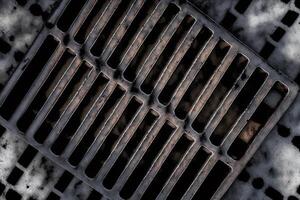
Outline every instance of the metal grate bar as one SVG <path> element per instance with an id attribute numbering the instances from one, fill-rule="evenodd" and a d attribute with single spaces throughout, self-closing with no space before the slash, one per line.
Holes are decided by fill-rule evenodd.
<path id="1" fill-rule="evenodd" d="M 241 91 L 236 97 L 230 106 L 224 114 L 219 120 L 218 125 L 213 127 L 212 125 L 210 128 L 211 132 L 207 130 L 207 136 L 210 137 L 211 142 L 216 145 L 220 145 L 220 144 L 224 139 L 226 133 L 225 133 L 230 127 L 248 107 L 250 104 L 252 99 L 266 83 L 267 75 L 265 72 L 258 68 L 257 68 L 250 77 L 245 85 Z M 218 117 L 220 116 L 219 114 Z"/>
<path id="2" fill-rule="evenodd" d="M 136 1 L 135 2 L 131 7 L 128 12 L 127 17 L 124 18 L 117 29 L 116 30 L 114 34 L 110 39 L 105 50 L 102 55 L 103 60 L 107 60 L 109 56 L 113 53 L 115 54 L 119 47 L 120 48 L 126 48 L 128 44 L 128 43 L 124 45 L 125 42 L 129 42 L 131 40 L 128 38 L 133 36 L 134 32 L 138 31 L 140 27 L 144 21 L 147 17 L 147 13 L 156 7 L 157 1 L 148 2 Z M 108 65 L 114 68 L 113 65 Z M 107 63 L 109 63 L 108 60 Z M 115 46 L 118 45 L 117 47 Z"/>
<path id="3" fill-rule="evenodd" d="M 190 186 L 193 182 L 199 171 L 201 171 L 208 160 L 210 155 L 211 155 L 209 151 L 203 147 L 198 148 L 200 147 L 198 145 L 194 145 L 193 149 L 190 152 L 190 153 L 182 162 L 178 167 L 176 172 L 174 173 L 162 192 L 161 191 L 160 197 L 163 198 L 167 195 L 167 199 L 181 199 Z"/>
<path id="4" fill-rule="evenodd" d="M 191 120 L 193 121 L 192 126 L 193 129 L 199 133 L 202 132 L 210 119 L 213 116 L 214 112 L 222 102 L 222 101 L 234 86 L 241 75 L 243 72 L 242 77 L 246 78 L 245 75 L 244 71 L 248 63 L 248 61 L 245 57 L 240 54 L 238 54 L 230 64 L 226 71 L 217 85 L 212 92 L 212 94 L 206 96 L 210 96 L 209 97 L 206 101 L 206 103 L 200 104 L 200 106 L 196 109 L 200 111 L 197 113 L 197 117 L 191 116 Z"/>
<path id="5" fill-rule="evenodd" d="M 91 112 L 91 117 L 86 118 L 87 124 L 82 126 L 78 132 L 73 139 L 77 143 L 71 142 L 70 147 L 66 152 L 66 156 L 71 155 L 69 160 L 70 164 L 74 165 L 78 165 L 78 162 L 80 162 L 81 156 L 84 156 L 86 152 L 95 139 L 99 136 L 99 133 L 103 128 L 106 122 L 114 111 L 114 107 L 117 106 L 124 93 L 124 91 L 118 86 L 111 84 L 105 93 L 102 97 L 103 98 L 101 104 L 100 102 L 96 104 L 96 110 Z M 74 149 L 75 147 L 76 145 L 76 149 Z"/>
<path id="6" fill-rule="evenodd" d="M 154 177 L 154 174 L 158 171 L 154 169 L 158 169 L 174 145 L 178 140 L 181 134 L 180 132 L 175 130 L 171 125 L 167 123 L 162 128 L 150 146 L 140 162 L 137 166 L 135 170 L 131 175 L 124 185 L 120 193 L 121 197 L 128 198 L 137 198 L 141 196 L 141 193 L 143 193 Z M 142 163 L 146 161 L 146 165 Z"/>
<path id="7" fill-rule="evenodd" d="M 133 2 L 133 0 L 122 0 L 118 5 L 117 9 L 116 9 L 111 17 L 102 31 L 98 36 L 91 49 L 91 53 L 95 56 L 100 56 L 106 48 L 105 48 L 108 42 L 112 36 L 115 31 L 116 31 L 118 27 L 121 22 L 122 17 L 130 7 Z"/>
<path id="8" fill-rule="evenodd" d="M 183 79 L 179 82 L 178 83 L 178 87 L 171 102 L 170 102 L 173 108 L 176 108 L 180 102 L 183 96 L 188 89 L 198 71 L 201 70 L 201 63 L 199 66 L 198 62 L 202 63 L 204 61 L 207 59 L 210 53 L 218 42 L 218 39 L 216 38 L 211 38 L 206 46 L 206 48 L 198 55 L 198 59 L 194 61 L 191 67 L 188 71 Z"/>
<path id="9" fill-rule="evenodd" d="M 142 157 L 153 141 L 161 129 L 165 126 L 170 124 L 170 122 L 166 121 L 165 121 L 164 117 L 160 116 L 160 119 L 156 122 L 154 127 L 152 128 L 144 139 L 139 144 L 129 162 L 126 166 L 115 185 L 116 191 L 120 191 L 127 180 L 137 166 Z"/>
<path id="10" fill-rule="evenodd" d="M 83 168 L 86 168 L 88 164 L 93 158 L 102 144 L 105 140 L 106 136 L 107 137 L 111 130 L 117 122 L 118 120 L 121 116 L 126 107 L 120 105 L 127 105 L 129 102 L 131 98 L 132 97 L 128 94 L 125 94 L 125 95 L 119 103 L 117 108 L 114 111 L 114 116 L 113 114 L 107 122 L 106 122 L 104 127 L 99 131 L 101 132 L 97 134 L 98 136 L 95 140 L 91 146 L 84 159 L 80 164 Z"/>
<path id="11" fill-rule="evenodd" d="M 220 80 L 224 75 L 224 74 L 227 70 L 229 66 L 232 62 L 236 56 L 237 51 L 235 49 L 231 48 L 225 57 L 223 61 L 217 68 L 215 72 L 212 76 L 208 81 L 202 92 L 202 93 L 195 102 L 193 106 L 192 106 L 188 115 L 189 115 L 191 119 L 194 119 L 198 111 L 202 109 L 205 104 L 210 96 L 213 92 L 217 86 L 220 82 Z"/>
<path id="12" fill-rule="evenodd" d="M 156 23 L 158 23 L 159 19 L 162 17 L 164 11 L 166 10 L 168 5 L 166 4 L 161 2 L 156 8 L 154 12 L 151 16 L 147 22 L 142 28 L 139 33 L 135 38 L 130 47 L 126 52 L 123 58 L 121 63 L 119 64 L 119 68 L 122 70 L 126 68 L 130 63 L 134 57 L 138 52 L 138 51 L 142 45 L 145 41 L 148 36 L 151 32 L 152 28 L 154 28 Z"/>
<path id="13" fill-rule="evenodd" d="M 210 171 L 216 163 L 217 163 L 218 159 L 216 155 L 212 155 L 197 176 L 192 184 L 189 188 L 185 193 L 182 199 L 192 199 L 192 198 L 195 194 L 197 191 L 197 190 L 202 184 L 204 182 Z"/>
<path id="14" fill-rule="evenodd" d="M 221 119 L 225 114 L 234 100 L 235 98 L 239 93 L 249 79 L 250 76 L 247 74 L 250 74 L 251 75 L 255 69 L 250 67 L 246 69 L 246 72 L 247 76 L 243 81 L 242 79 L 238 79 L 237 83 L 235 85 L 241 86 L 236 88 L 232 87 L 229 92 L 230 93 L 227 93 L 221 104 L 219 104 L 208 124 L 206 128 L 205 126 L 206 131 L 212 130 L 215 128 L 209 128 L 212 127 L 218 126 L 217 125 Z"/>
<path id="15" fill-rule="evenodd" d="M 140 125 L 144 117 L 147 114 L 148 108 L 144 106 L 142 107 L 141 107 L 139 112 L 135 117 L 131 123 L 127 128 L 119 139 L 116 143 L 115 148 L 112 150 L 113 152 L 107 160 L 105 164 L 103 166 L 100 172 L 99 178 L 97 179 L 102 182 L 104 178 L 107 173 L 107 171 L 111 169 L 112 168 L 112 164 L 114 164 L 117 158 L 121 156 L 120 155 L 125 145 L 121 145 L 121 144 L 125 144 L 129 141 L 125 141 L 129 139 L 127 138 L 130 137 L 138 127 L 138 125 Z"/>
<path id="16" fill-rule="evenodd" d="M 136 129 L 129 134 L 126 135 L 125 141 L 121 141 L 122 143 L 126 143 L 121 153 L 122 154 L 117 155 L 118 157 L 116 161 L 117 162 L 111 161 L 110 164 L 113 163 L 114 165 L 110 167 L 104 167 L 104 169 L 110 169 L 105 178 L 103 182 L 104 186 L 109 189 L 112 189 L 113 186 L 117 181 L 122 172 L 130 161 L 131 157 L 133 156 L 135 152 L 138 148 L 140 144 L 151 131 L 155 125 L 155 123 L 158 119 L 158 113 L 157 113 L 153 110 L 149 110 L 145 116 L 144 115 L 143 120 Z M 107 174 L 105 170 L 102 174 Z M 122 148 L 122 146 L 119 147 Z M 127 140 L 130 139 L 129 141 Z"/>
<path id="17" fill-rule="evenodd" d="M 47 113 L 55 103 L 60 96 L 64 89 L 78 69 L 80 62 L 80 60 L 79 59 L 75 59 L 71 64 L 67 71 L 66 72 L 63 77 L 60 81 L 56 86 L 52 92 L 49 96 L 47 100 L 42 108 L 38 113 L 37 116 L 32 124 L 26 133 L 29 137 L 32 137 L 35 133 L 38 128 L 39 128 L 39 124 L 41 124 L 43 119 L 45 118 Z M 60 90 L 56 90 L 59 88 L 60 88 Z"/>
<path id="18" fill-rule="evenodd" d="M 51 148 L 52 152 L 53 152 L 57 155 L 61 155 L 65 147 L 63 147 L 69 144 L 69 142 L 76 132 L 76 131 L 82 123 L 85 117 L 90 110 L 93 105 L 95 100 L 99 94 L 100 93 L 101 94 L 103 89 L 106 85 L 108 81 L 108 79 L 107 79 L 100 74 L 94 81 L 86 94 L 83 99 L 80 103 L 78 107 L 69 119 L 67 123 L 68 124 L 65 124 L 64 128 L 60 130 L 60 134 Z"/>
<path id="19" fill-rule="evenodd" d="M 78 111 L 78 108 L 84 99 L 92 85 L 92 84 L 96 77 L 96 74 L 95 74 L 90 71 L 88 71 L 89 66 L 87 66 L 85 62 L 80 67 L 84 70 L 88 70 L 82 72 L 86 75 L 79 81 L 83 80 L 81 84 L 76 83 L 78 84 L 74 87 L 79 91 L 73 95 L 75 96 L 63 105 L 67 107 L 66 108 L 62 107 L 63 108 L 59 109 L 62 113 L 58 122 L 52 130 L 45 142 L 45 145 L 49 145 L 53 144 L 53 143 L 61 130 L 65 127 L 67 122 L 71 120 L 70 119 L 76 110 L 77 109 Z M 78 74 L 83 71 L 79 71 Z M 60 98 L 63 99 L 62 95 Z M 73 78 L 71 81 L 75 80 Z M 66 98 L 68 97 L 63 97 Z"/>
<path id="20" fill-rule="evenodd" d="M 50 72 L 55 73 L 57 72 L 52 72 L 53 70 L 53 66 L 56 65 L 56 61 L 61 57 L 65 50 L 63 50 L 65 49 L 61 46 L 60 45 L 54 53 L 52 58 L 45 66 L 45 67 L 41 73 L 40 73 L 35 81 L 31 87 L 30 92 L 28 92 L 20 104 L 15 113 L 12 117 L 11 121 L 15 123 L 17 122 L 25 110 L 26 108 L 27 110 L 30 103 L 31 103 L 36 96 L 38 92 L 42 90 L 41 87 L 43 84 L 47 84 L 48 83 L 44 83 L 46 79 L 49 79 L 57 76 L 56 74 L 49 78 L 48 76 Z M 76 55 L 72 54 L 73 57 Z M 54 82 L 56 81 L 50 80 Z M 24 131 L 24 130 L 25 129 L 21 130 Z"/>
<path id="21" fill-rule="evenodd" d="M 11 117 L 17 106 L 22 100 L 26 94 L 27 90 L 31 87 L 35 79 L 40 73 L 42 69 L 43 68 L 37 68 L 37 65 L 42 64 L 40 65 L 45 65 L 48 61 L 57 47 L 58 45 L 58 41 L 53 38 L 52 36 L 48 36 L 43 43 L 33 59 L 28 64 L 24 66 L 24 71 L 20 77 L 19 77 L 18 81 L 14 86 L 14 87 L 3 103 L 0 111 L 2 114 L 4 118 L 8 119 Z M 40 61 L 43 60 L 42 62 Z"/>
<path id="22" fill-rule="evenodd" d="M 188 34 L 185 39 L 174 53 L 173 56 L 167 65 L 162 75 L 156 84 L 155 89 L 155 93 L 160 93 L 162 92 L 163 88 L 167 88 L 168 87 L 167 83 L 172 76 L 172 74 L 178 74 L 175 72 L 177 66 L 185 55 L 188 50 L 190 49 L 194 42 L 194 38 L 196 37 L 199 32 L 199 29 L 201 29 L 201 25 L 200 27 L 199 24 L 195 23 Z M 169 90 L 169 95 L 165 95 L 172 99 L 172 92 L 177 89 L 174 87 L 173 91 L 170 87 Z M 160 94 L 159 98 L 158 96 L 160 102 L 164 104 L 166 103 L 161 99 L 162 94 Z M 145 92 L 142 85 L 141 85 L 141 89 Z M 180 72 L 183 76 L 185 74 L 181 72 Z M 178 78 L 178 76 L 175 77 Z"/>
<path id="23" fill-rule="evenodd" d="M 253 114 L 255 110 L 258 107 L 254 105 L 260 104 L 271 89 L 274 84 L 274 80 L 272 80 L 268 79 L 260 90 L 257 94 L 253 99 L 252 102 L 253 102 L 251 106 L 248 107 L 247 112 L 244 112 L 240 117 L 235 123 L 231 129 L 229 133 L 228 132 L 226 138 L 225 142 L 226 141 L 223 145 L 224 150 L 225 152 L 228 148 L 225 147 L 232 142 L 232 140 L 236 138 L 238 133 L 240 132 L 242 127 L 248 120 Z"/>
<path id="24" fill-rule="evenodd" d="M 70 141 L 63 154 L 63 157 L 67 158 L 71 156 L 73 151 L 75 151 L 75 148 L 80 148 L 79 146 L 86 136 L 88 130 L 90 126 L 93 122 L 97 115 L 101 115 L 99 113 L 107 101 L 108 98 L 114 88 L 114 85 L 108 82 L 102 93 L 101 93 L 88 113 L 80 126 L 76 131 L 74 135 L 70 140 Z"/>
<path id="25" fill-rule="evenodd" d="M 139 1 L 140 4 L 136 4 L 143 7 L 138 7 L 141 9 L 131 9 L 132 13 L 128 14 L 130 17 L 124 19 L 129 19 L 122 24 L 125 24 L 120 28 L 119 32 L 115 34 L 118 37 L 113 37 L 108 50 L 114 50 L 112 51 L 105 51 L 108 52 L 104 54 L 103 57 L 106 58 L 110 55 L 108 60 L 107 62 L 110 67 L 115 68 L 119 65 L 126 51 L 129 47 L 129 46 L 137 36 L 137 34 L 141 31 L 142 27 L 142 26 L 147 25 L 147 21 L 151 15 L 154 10 L 155 10 L 158 3 L 158 1 L 157 0 L 153 1 L 144 1 L 146 2 Z M 134 18 L 131 22 L 128 20 L 134 17 Z"/>
<path id="26" fill-rule="evenodd" d="M 193 25 L 195 21 L 192 17 L 187 15 L 183 17 L 182 15 L 178 15 L 176 19 L 180 18 L 180 22 L 177 24 L 174 20 L 174 23 L 172 24 L 179 25 L 175 27 L 176 31 L 171 26 L 166 32 L 166 33 L 162 39 L 163 40 L 153 51 L 153 55 L 148 57 L 147 61 L 151 63 L 142 68 L 141 72 L 139 76 L 144 79 L 142 84 L 140 87 L 145 93 L 150 94 L 153 89 L 155 84 L 160 78 L 161 73 L 166 69 L 168 63 L 172 58 L 174 52 L 178 51 L 181 45 L 182 41 L 186 36 Z M 163 42 L 166 41 L 166 44 Z"/>

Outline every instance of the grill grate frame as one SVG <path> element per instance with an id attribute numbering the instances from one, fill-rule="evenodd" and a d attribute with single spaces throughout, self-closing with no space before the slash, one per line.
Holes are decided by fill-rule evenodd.
<path id="1" fill-rule="evenodd" d="M 158 171 L 181 136 L 185 135 L 193 141 L 181 161 L 159 195 L 161 198 L 166 197 L 191 160 L 193 156 L 200 147 L 205 146 L 212 155 L 184 197 L 188 199 L 194 195 L 216 162 L 220 160 L 227 164 L 231 169 L 230 175 L 226 178 L 214 195 L 217 200 L 222 196 L 253 154 L 272 127 L 291 103 L 296 94 L 297 86 L 267 65 L 251 51 L 242 45 L 234 38 L 225 32 L 188 3 L 172 2 L 178 10 L 171 23 L 166 26 L 162 35 L 148 51 L 148 59 L 142 60 L 144 65 L 139 69 L 134 81 L 127 81 L 121 74 L 131 62 L 144 40 L 151 31 L 154 25 L 170 1 L 159 1 L 154 13 L 139 33 L 139 37 L 135 38 L 130 48 L 126 50 L 126 55 L 121 61 L 116 70 L 110 67 L 106 63 L 112 53 L 144 1 L 136 0 L 130 7 L 129 14 L 124 18 L 120 19 L 121 23 L 114 33 L 111 33 L 112 39 L 107 42 L 102 54 L 99 58 L 92 55 L 89 51 L 106 23 L 117 8 L 118 0 L 104 4 L 105 11 L 83 46 L 72 40 L 76 32 L 95 3 L 94 0 L 86 2 L 80 15 L 65 33 L 55 26 L 50 30 L 46 28 L 42 30 L 31 49 L 6 86 L 1 94 L 0 99 L 2 105 L 23 72 L 41 44 L 48 35 L 52 35 L 58 42 L 56 49 L 37 79 L 20 104 L 12 114 L 12 117 L 0 117 L 0 123 L 15 133 L 23 136 L 28 143 L 34 146 L 47 156 L 64 167 L 107 197 L 114 199 L 120 198 L 119 193 L 123 185 L 154 137 L 166 120 L 174 126 L 174 133 L 167 139 L 166 144 L 153 164 L 132 198 L 140 198 L 147 188 Z M 107 78 L 108 82 L 95 105 L 99 109 L 105 102 L 107 97 L 117 86 L 122 88 L 124 95 L 113 110 L 114 115 L 110 115 L 109 120 L 102 125 L 101 132 L 79 167 L 75 168 L 67 162 L 67 158 L 80 138 L 80 131 L 76 132 L 76 136 L 62 156 L 56 156 L 49 150 L 57 136 L 77 108 L 100 72 Z M 247 152 L 240 160 L 236 161 L 227 155 L 227 151 L 237 135 L 262 101 L 264 97 L 277 81 L 285 85 L 288 91 L 283 101 L 250 146 Z M 191 124 L 210 96 L 237 53 L 244 55 L 249 61 L 246 67 L 246 79 L 240 78 L 235 84 L 236 88 L 230 90 L 229 94 L 205 129 L 205 134 L 200 134 L 192 128 Z M 236 125 L 220 147 L 212 144 L 209 139 L 215 128 L 253 72 L 256 68 L 260 68 L 268 75 L 262 87 L 247 107 L 247 112 L 243 112 Z M 59 82 L 60 86 L 55 88 L 24 136 L 17 126 L 17 122 L 35 96 L 37 89 L 41 86 L 40 82 L 45 80 L 51 69 L 55 65 L 67 47 L 74 55 L 74 60 Z M 158 114 L 159 118 L 153 129 L 142 143 L 134 157 L 111 190 L 107 190 L 102 184 L 104 178 L 147 112 L 150 106 Z M 191 107 L 185 120 L 178 119 L 174 111 L 188 87 L 218 42 L 221 37 L 230 47 L 224 59 L 204 86 Z M 158 102 L 157 97 L 170 76 L 172 72 L 191 44 L 192 40 L 203 26 L 207 28 L 212 32 L 212 36 L 203 48 L 184 78 L 179 85 L 180 90 L 176 90 L 170 105 L 166 106 Z M 118 120 L 126 106 L 133 96 L 141 103 L 141 107 L 136 116 L 125 129 L 125 133 L 119 136 L 116 140 L 119 144 L 113 144 L 114 148 L 95 179 L 90 179 L 85 175 L 84 170 L 97 150 Z M 155 86 L 153 94 L 149 96 L 144 93 L 139 88 L 147 74 L 186 15 L 192 16 L 196 20 L 185 39 L 181 41 Z M 64 89 L 65 85 L 70 81 L 80 64 L 82 59 L 88 64 L 88 70 L 86 76 L 72 93 L 75 98 L 67 100 L 68 105 L 62 105 L 63 111 L 57 123 L 49 133 L 50 135 L 41 146 L 34 138 L 34 134 Z M 92 109 L 79 128 L 83 130 L 97 114 L 97 109 Z M 68 2 L 63 1 L 50 20 L 54 25 Z"/>

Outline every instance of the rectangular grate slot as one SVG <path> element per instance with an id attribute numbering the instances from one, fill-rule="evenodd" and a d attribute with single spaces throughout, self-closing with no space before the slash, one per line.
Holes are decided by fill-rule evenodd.
<path id="1" fill-rule="evenodd" d="M 267 75 L 262 69 L 258 68 L 256 68 L 256 69 L 249 79 L 246 84 L 233 102 L 229 109 L 216 128 L 210 137 L 211 142 L 215 145 L 220 145 L 223 141 L 224 139 L 227 135 L 229 131 L 238 119 L 239 117 L 245 110 L 248 106 L 255 95 L 263 84 L 267 77 Z"/>
<path id="2" fill-rule="evenodd" d="M 14 167 L 10 174 L 9 175 L 7 179 L 7 182 L 12 185 L 16 185 L 19 180 L 22 176 L 24 172 L 20 169 L 18 167 Z"/>
<path id="3" fill-rule="evenodd" d="M 88 200 L 101 200 L 102 199 L 102 195 L 94 190 L 93 190 L 87 199 Z"/>
<path id="4" fill-rule="evenodd" d="M 58 195 L 53 192 L 51 192 L 46 199 L 47 200 L 60 200 L 61 199 Z"/>
<path id="5" fill-rule="evenodd" d="M 73 178 L 73 175 L 66 171 L 65 170 L 57 182 L 54 187 L 58 190 L 63 193 L 66 189 L 68 185 L 69 185 Z"/>
<path id="6" fill-rule="evenodd" d="M 70 0 L 62 15 L 60 17 L 57 23 L 57 27 L 64 32 L 68 31 L 71 26 L 75 20 L 77 16 L 80 12 L 84 5 L 86 1 Z"/>
<path id="7" fill-rule="evenodd" d="M 252 0 L 239 0 L 239 1 L 235 7 L 235 8 L 238 12 L 242 14 L 246 11 L 250 4 L 251 4 Z"/>
<path id="8" fill-rule="evenodd" d="M 71 51 L 67 49 L 63 54 L 58 62 L 50 73 L 50 74 L 47 79 L 43 84 L 39 91 L 25 112 L 18 121 L 17 125 L 19 129 L 20 130 L 25 133 L 35 118 L 37 114 L 45 103 L 47 99 L 50 95 L 56 85 L 59 81 L 63 75 L 63 74 L 67 69 L 68 68 L 75 57 L 75 56 Z"/>
<path id="9" fill-rule="evenodd" d="M 87 114 L 92 107 L 94 103 L 97 98 L 101 93 L 105 87 L 108 82 L 108 79 L 101 73 L 91 87 L 72 116 L 69 120 L 52 146 L 51 149 L 52 152 L 57 155 L 61 155 L 78 128 L 81 124 L 85 118 Z"/>
<path id="10" fill-rule="evenodd" d="M 100 56 L 102 53 L 110 37 L 120 23 L 122 19 L 122 16 L 126 13 L 127 9 L 131 6 L 131 1 L 134 1 L 132 0 L 121 0 L 121 1 L 117 8 L 104 28 L 101 33 L 98 37 L 96 41 L 93 45 L 91 49 L 91 53 L 95 56 Z"/>
<path id="11" fill-rule="evenodd" d="M 203 147 L 201 147 L 191 161 L 188 166 L 182 174 L 179 179 L 174 186 L 167 198 L 167 200 L 180 200 L 193 182 L 199 172 L 207 161 L 211 153 L 208 153 L 206 149 Z"/>
<path id="12" fill-rule="evenodd" d="M 169 61 L 178 47 L 178 45 L 184 37 L 185 37 L 192 26 L 194 24 L 195 20 L 194 18 L 188 15 L 187 15 L 183 20 L 172 37 L 156 62 L 149 73 L 141 86 L 141 88 L 145 93 L 150 94 L 152 91 L 160 75 L 167 65 Z"/>
<path id="13" fill-rule="evenodd" d="M 18 163 L 25 168 L 27 168 L 30 164 L 36 155 L 38 151 L 34 148 L 32 146 L 28 145 L 26 149 L 24 151 L 21 156 L 18 160 Z"/>
<path id="14" fill-rule="evenodd" d="M 128 126 L 135 116 L 142 104 L 136 97 L 133 97 L 122 114 L 122 115 L 105 140 L 101 145 L 101 146 L 94 157 L 89 164 L 86 169 L 85 172 L 88 177 L 93 178 L 97 175 L 98 172 L 101 168 L 103 164 L 112 152 L 118 140 L 121 136 L 125 130 L 127 126 Z"/>
<path id="15" fill-rule="evenodd" d="M 43 143 L 52 130 L 55 124 L 59 119 L 62 113 L 63 113 L 67 106 L 71 101 L 74 96 L 84 80 L 86 79 L 91 68 L 87 66 L 85 62 L 83 62 L 67 86 L 60 97 L 51 110 L 48 114 L 47 116 L 34 135 L 34 139 L 39 143 Z"/>
<path id="16" fill-rule="evenodd" d="M 96 137 L 97 137 L 101 127 L 107 119 L 124 94 L 125 93 L 124 89 L 119 86 L 117 86 L 101 110 L 98 114 L 96 118 L 83 137 L 73 152 L 68 160 L 71 165 L 76 166 L 77 166 L 84 156 L 88 149 L 92 144 Z"/>
<path id="17" fill-rule="evenodd" d="M 156 198 L 166 182 L 172 174 L 175 169 L 181 161 L 183 158 L 185 154 L 193 142 L 186 134 L 184 134 L 175 145 L 163 164 L 157 173 L 149 186 L 143 195 L 141 199 L 154 199 Z"/>
<path id="18" fill-rule="evenodd" d="M 287 93 L 287 88 L 282 84 L 277 81 L 264 99 L 262 103 L 258 107 L 254 113 L 248 121 L 247 119 L 247 123 L 233 143 L 229 149 L 228 154 L 233 158 L 238 160 L 243 156 L 259 132 L 265 125 L 276 109 L 281 103 L 283 99 Z"/>
<path id="19" fill-rule="evenodd" d="M 210 200 L 213 196 L 218 188 L 222 183 L 224 179 L 228 176 L 231 171 L 231 169 L 228 165 L 221 161 L 218 161 L 212 169 L 202 184 L 193 197 L 192 200 L 200 200 L 198 199 L 205 200 Z"/>
<path id="20" fill-rule="evenodd" d="M 85 20 L 76 34 L 74 38 L 75 41 L 81 44 L 83 44 L 92 30 L 96 24 L 98 20 L 102 14 L 102 12 L 101 12 L 104 6 L 108 1 L 109 0 L 97 0 L 97 1 L 93 8 Z"/>
<path id="21" fill-rule="evenodd" d="M 146 115 L 141 123 L 129 141 L 119 157 L 118 158 L 106 176 L 103 182 L 103 184 L 106 188 L 111 189 L 114 185 L 122 172 L 125 168 L 129 161 L 132 157 L 140 143 L 149 132 L 155 122 L 158 118 L 158 114 L 154 110 L 150 110 Z"/>
<path id="22" fill-rule="evenodd" d="M 8 189 L 8 190 L 5 195 L 6 200 L 21 200 L 22 198 L 22 197 L 19 193 L 12 189 Z M 53 200 L 55 199 L 50 199 Z"/>
<path id="23" fill-rule="evenodd" d="M 110 57 L 108 61 L 108 65 L 113 68 L 116 69 L 121 61 L 122 57 L 124 56 L 125 50 L 129 47 L 133 40 L 133 38 L 136 34 L 141 28 L 144 25 L 147 18 L 153 11 L 157 5 L 158 1 L 159 0 L 156 0 L 152 1 L 145 1 L 145 2 L 135 18 L 130 25 L 128 29 L 115 49 L 113 53 Z"/>
<path id="24" fill-rule="evenodd" d="M 171 77 L 166 84 L 159 96 L 159 101 L 165 105 L 169 103 L 175 91 L 186 74 L 191 67 L 197 56 L 211 37 L 212 33 L 208 28 L 204 27 L 203 26 L 201 30 L 193 41 L 190 47 L 183 57 L 173 73 Z"/>
<path id="25" fill-rule="evenodd" d="M 170 4 L 164 12 L 151 31 L 139 49 L 137 53 L 124 72 L 124 76 L 127 80 L 133 82 L 136 77 L 138 73 L 138 69 L 142 66 L 145 60 L 149 55 L 151 51 L 154 47 L 156 43 L 159 39 L 161 35 L 179 11 L 179 9 L 176 5 L 172 4 Z"/>
<path id="26" fill-rule="evenodd" d="M 219 83 L 210 97 L 192 124 L 193 129 L 200 133 L 202 132 L 215 111 L 221 103 L 233 86 L 247 65 L 248 61 L 243 55 L 239 54 L 238 54 L 230 65 L 229 67 L 221 79 Z M 246 74 L 243 74 L 240 78 L 245 79 Z"/>
<path id="27" fill-rule="evenodd" d="M 147 173 L 153 163 L 155 159 L 175 130 L 175 128 L 171 123 L 167 121 L 162 127 L 152 143 L 151 144 L 135 169 L 127 180 L 122 189 L 120 193 L 121 197 L 127 199 L 131 197 Z"/>
<path id="28" fill-rule="evenodd" d="M 18 81 L 1 106 L 0 111 L 1 116 L 5 118 L 5 119 L 9 119 L 24 97 L 32 85 L 34 81 L 40 73 L 43 68 L 44 65 L 46 64 L 57 47 L 58 46 L 58 42 L 53 36 L 49 35 L 44 41 L 36 54 L 32 59 L 29 64 L 27 64 L 22 74 L 18 80 Z"/>
<path id="29" fill-rule="evenodd" d="M 175 113 L 178 118 L 183 119 L 186 117 L 191 108 L 193 104 L 196 100 L 207 82 L 221 63 L 225 57 L 230 48 L 229 44 L 223 40 L 219 40 L 219 41 L 200 70 L 197 74 L 193 81 L 190 85 L 188 89 L 185 93 L 175 110 Z"/>

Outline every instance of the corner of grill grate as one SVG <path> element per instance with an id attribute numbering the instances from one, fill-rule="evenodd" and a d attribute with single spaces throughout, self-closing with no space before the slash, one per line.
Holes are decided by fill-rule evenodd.
<path id="1" fill-rule="evenodd" d="M 292 102 L 297 93 L 298 87 L 281 74 L 272 69 L 257 56 L 187 2 L 166 0 L 90 0 L 84 1 L 64 0 L 39 35 L 28 53 L 0 95 L 0 120 L 1 124 L 24 139 L 48 157 L 110 199 L 220 199 L 248 161 L 266 136 Z"/>

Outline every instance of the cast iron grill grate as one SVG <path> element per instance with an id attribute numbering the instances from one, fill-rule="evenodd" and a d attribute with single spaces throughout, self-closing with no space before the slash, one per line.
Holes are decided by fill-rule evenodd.
<path id="1" fill-rule="evenodd" d="M 54 161 L 110 199 L 219 199 L 224 193 L 256 150 L 264 138 L 292 102 L 297 92 L 297 86 L 282 75 L 271 68 L 253 53 L 187 2 L 166 0 L 157 0 L 153 1 L 139 0 L 87 1 L 65 0 L 60 5 L 38 37 L 30 50 L 0 95 L 0 120 L 1 124 L 24 139 Z"/>

